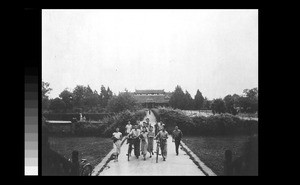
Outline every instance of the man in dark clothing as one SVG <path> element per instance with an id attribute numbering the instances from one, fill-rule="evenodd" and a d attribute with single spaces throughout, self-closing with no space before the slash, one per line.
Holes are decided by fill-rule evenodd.
<path id="1" fill-rule="evenodd" d="M 155 126 L 154 124 L 155 132 L 155 137 L 157 135 L 158 131 L 158 122 L 156 122 Z"/>
<path id="2" fill-rule="evenodd" d="M 178 151 L 179 145 L 183 135 L 181 130 L 177 128 L 179 127 L 177 126 L 175 126 L 175 129 L 172 134 L 173 140 L 174 141 L 175 141 L 176 156 L 177 154 L 178 156 Z"/>

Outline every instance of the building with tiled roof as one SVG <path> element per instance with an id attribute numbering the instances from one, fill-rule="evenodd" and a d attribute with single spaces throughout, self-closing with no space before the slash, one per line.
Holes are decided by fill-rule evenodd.
<path id="1" fill-rule="evenodd" d="M 168 106 L 169 104 L 169 100 L 172 94 L 171 92 L 166 92 L 163 90 L 137 90 L 133 93 L 132 93 L 138 104 L 140 104 L 145 107 L 150 108 L 160 106 Z"/>

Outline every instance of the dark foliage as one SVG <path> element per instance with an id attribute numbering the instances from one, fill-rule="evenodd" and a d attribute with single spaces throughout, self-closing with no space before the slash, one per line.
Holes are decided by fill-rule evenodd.
<path id="1" fill-rule="evenodd" d="M 43 116 L 48 120 L 53 120 L 68 121 L 72 121 L 74 117 L 75 118 L 79 121 L 80 119 L 80 114 L 76 113 L 44 113 Z M 104 113 L 98 113 L 100 114 L 92 113 L 85 113 L 81 115 L 87 118 L 86 119 L 86 120 L 97 121 L 110 116 L 110 114 Z"/>
<path id="2" fill-rule="evenodd" d="M 193 117 L 191 118 L 182 113 L 180 110 L 176 110 L 167 108 L 160 108 L 158 109 L 152 109 L 152 111 L 156 117 L 158 121 L 162 121 L 166 126 L 168 132 L 173 130 L 175 125 L 179 126 L 185 135 L 250 135 L 258 133 L 258 122 L 254 120 L 243 120 L 236 116 L 229 114 L 222 114 L 206 117 L 202 116 L 198 117 Z"/>

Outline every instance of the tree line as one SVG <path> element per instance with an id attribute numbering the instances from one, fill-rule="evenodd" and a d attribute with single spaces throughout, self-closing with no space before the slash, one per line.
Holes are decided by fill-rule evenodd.
<path id="1" fill-rule="evenodd" d="M 120 112 L 127 109 L 130 110 L 136 110 L 140 108 L 133 96 L 125 88 L 125 92 L 115 95 L 108 86 L 106 89 L 103 85 L 100 88 L 100 94 L 96 90 L 92 90 L 88 84 L 88 86 L 78 85 L 71 91 L 67 89 L 63 90 L 59 95 L 59 97 L 53 99 L 49 99 L 48 95 L 52 89 L 50 88 L 50 84 L 47 82 L 42 82 L 42 108 L 44 113 L 46 111 L 56 113 L 76 113 L 83 112 L 87 113 Z M 242 95 L 232 94 L 234 95 L 228 95 L 223 98 L 219 98 L 210 100 L 203 96 L 199 89 L 197 91 L 193 99 L 190 94 L 186 89 L 185 93 L 178 84 L 170 97 L 169 104 L 172 108 L 175 108 L 185 110 L 199 110 L 203 109 L 212 110 L 213 113 L 223 113 L 227 112 L 234 115 L 239 112 L 244 113 L 255 113 L 258 109 L 258 89 L 256 88 L 244 90 Z"/>
<path id="2" fill-rule="evenodd" d="M 53 99 L 49 99 L 48 94 L 52 90 L 49 86 L 50 84 L 46 82 L 42 82 L 42 102 L 43 110 L 46 110 L 57 113 L 86 112 L 92 112 L 94 113 L 99 112 L 103 112 L 108 103 L 109 99 L 112 99 L 113 93 L 108 86 L 107 89 L 102 85 L 100 89 L 100 93 L 97 92 L 97 90 L 92 90 L 88 84 L 88 86 L 78 85 L 75 87 L 73 91 L 66 89 L 61 92 L 58 97 Z"/>
<path id="3" fill-rule="evenodd" d="M 180 109 L 185 110 L 200 110 L 207 109 L 212 110 L 213 113 L 224 113 L 226 112 L 235 115 L 239 112 L 244 113 L 256 113 L 258 110 L 258 88 L 249 89 L 245 89 L 242 95 L 235 94 L 231 95 L 227 95 L 223 98 L 219 98 L 210 100 L 203 96 L 199 89 L 197 90 L 196 94 L 193 99 L 190 94 L 187 90 L 184 92 L 181 87 L 177 85 L 171 97 L 169 102 L 171 107 Z"/>

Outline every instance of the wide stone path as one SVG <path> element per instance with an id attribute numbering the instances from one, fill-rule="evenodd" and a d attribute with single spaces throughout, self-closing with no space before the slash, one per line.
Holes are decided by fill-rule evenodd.
<path id="1" fill-rule="evenodd" d="M 159 157 L 158 163 L 156 163 L 156 157 L 155 155 L 150 158 L 149 152 L 146 157 L 146 161 L 145 162 L 141 156 L 137 160 L 132 150 L 132 155 L 129 162 L 126 157 L 128 146 L 125 141 L 121 148 L 121 153 L 120 153 L 118 162 L 114 162 L 114 160 L 110 161 L 105 168 L 98 176 L 108 176 L 112 175 L 113 176 L 118 175 L 122 176 L 133 175 L 158 176 L 171 175 L 180 176 L 184 175 L 195 176 L 205 176 L 205 174 L 198 168 L 184 151 L 180 149 L 177 157 L 175 150 L 175 145 L 172 141 L 171 135 L 169 136 L 168 143 L 168 153 L 166 161 L 163 161 L 161 155 Z M 145 119 L 148 117 L 150 120 L 150 124 L 154 124 L 156 121 L 155 117 L 153 113 L 149 114 L 148 111 Z M 156 144 L 154 141 L 154 151 L 156 148 Z"/>

